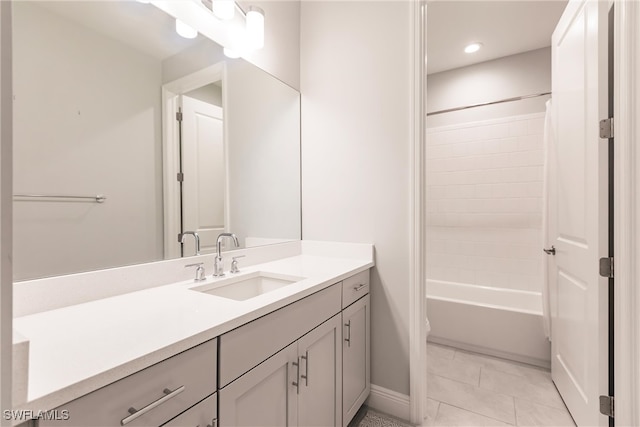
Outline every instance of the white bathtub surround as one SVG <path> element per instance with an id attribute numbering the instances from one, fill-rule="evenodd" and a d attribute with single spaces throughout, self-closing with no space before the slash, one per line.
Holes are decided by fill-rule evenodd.
<path id="1" fill-rule="evenodd" d="M 189 289 L 229 279 L 230 274 L 221 279 L 211 279 L 212 256 L 200 258 L 207 261 L 208 273 L 206 282 L 193 282 L 194 271 L 190 269 L 185 273 L 184 265 L 194 261 L 190 258 L 67 276 L 68 286 L 63 277 L 34 281 L 37 287 L 51 286 L 50 294 L 65 293 L 85 287 L 116 287 L 119 292 L 109 297 L 103 297 L 104 292 L 87 290 L 84 294 L 85 301 L 77 302 L 77 298 L 58 298 L 55 309 L 44 309 L 45 303 L 38 303 L 40 310 L 14 319 L 14 328 L 30 341 L 28 400 L 15 409 L 51 409 L 192 347 L 357 273 L 373 266 L 373 246 L 365 244 L 294 243 L 224 253 L 226 272 L 232 255 L 247 254 L 240 266 L 241 274 L 262 271 L 306 278 L 299 282 L 244 301 L 232 301 Z M 166 276 L 169 272 L 181 278 L 167 285 Z M 31 301 L 17 300 L 15 305 L 23 307 Z M 21 282 L 15 287 L 26 288 L 33 283 Z M 20 294 L 23 298 L 32 294 L 24 290 Z M 119 279 L 126 283 L 118 287 Z"/>
<path id="2" fill-rule="evenodd" d="M 429 341 L 531 364 L 547 368 L 550 366 L 550 344 L 543 332 L 542 323 L 542 302 L 540 292 L 535 292 L 476 286 L 443 281 L 427 280 L 427 308 L 429 315 L 431 331 L 428 337 Z"/>
<path id="3" fill-rule="evenodd" d="M 427 347 L 428 354 L 427 375 L 429 383 L 426 426 L 458 425 L 495 426 L 507 425 L 571 427 L 575 426 L 560 396 L 552 383 L 549 371 L 522 364 L 429 343 Z"/>
<path id="4" fill-rule="evenodd" d="M 543 114 L 533 114 L 429 129 L 427 136 L 427 219 L 428 223 L 427 264 L 429 279 L 540 292 L 541 274 L 542 169 L 543 161 L 542 148 Z"/>

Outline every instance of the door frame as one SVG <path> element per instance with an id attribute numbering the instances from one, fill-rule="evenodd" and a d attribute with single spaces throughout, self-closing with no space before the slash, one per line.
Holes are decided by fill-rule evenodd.
<path id="1" fill-rule="evenodd" d="M 640 151 L 637 146 L 640 136 L 640 103 L 640 89 L 638 76 L 640 72 L 640 1 L 614 1 L 614 55 L 615 59 L 614 82 L 615 151 L 614 156 L 614 242 L 615 264 L 614 314 L 615 418 L 616 425 L 640 425 L 640 408 L 637 404 L 640 399 L 640 289 L 638 285 L 640 273 L 636 266 L 640 252 L 640 176 Z"/>
<path id="2" fill-rule="evenodd" d="M 608 0 L 615 4 L 614 19 L 614 54 L 616 67 L 614 71 L 614 115 L 616 123 L 616 142 L 614 158 L 614 201 L 616 208 L 614 216 L 614 249 L 616 261 L 614 300 L 615 369 L 616 423 L 621 426 L 640 425 L 640 406 L 636 405 L 640 398 L 640 285 L 640 270 L 635 268 L 640 252 L 640 150 L 633 145 L 640 140 L 640 114 L 640 40 L 640 1 Z M 424 322 L 425 307 L 417 300 L 425 297 L 424 286 L 424 260 L 419 257 L 424 254 L 424 219 L 426 215 L 426 207 L 421 190 L 426 167 L 422 160 L 422 140 L 420 123 L 424 124 L 420 103 L 414 99 L 414 125 L 412 205 L 412 262 L 410 346 L 410 371 L 411 375 L 410 396 L 411 421 L 420 424 L 424 413 L 424 402 L 426 398 L 426 384 L 420 384 L 420 370 L 426 367 L 426 349 L 421 349 L 420 322 Z M 414 0 L 414 92 L 426 99 L 426 86 L 422 83 L 420 74 L 426 53 L 418 47 L 426 36 L 426 11 L 420 10 L 424 0 Z"/>
<path id="3" fill-rule="evenodd" d="M 410 387 L 409 402 L 409 418 L 414 425 L 422 425 L 426 415 L 427 383 L 426 378 L 427 354 L 426 268 L 425 264 L 426 248 L 426 157 L 425 152 L 426 130 L 426 106 L 427 87 L 426 82 L 427 0 L 413 0 L 410 25 L 413 34 L 412 47 L 412 65 L 411 100 L 413 112 L 411 116 L 411 167 L 410 228 L 410 277 L 409 292 L 410 314 L 409 337 L 410 341 L 409 356 Z"/>
<path id="4" fill-rule="evenodd" d="M 181 169 L 180 160 L 180 128 L 177 123 L 176 116 L 181 106 L 180 95 L 187 93 L 195 89 L 221 80 L 225 83 L 227 76 L 227 69 L 225 60 L 217 63 L 163 85 L 162 89 L 163 169 L 163 205 L 164 219 L 163 224 L 164 238 L 164 259 L 173 259 L 181 256 L 180 244 L 176 238 L 181 232 L 181 219 L 180 186 L 176 178 Z M 226 85 L 222 84 L 224 162 L 228 165 L 228 138 L 226 130 L 228 119 L 223 107 L 227 104 L 227 92 Z M 229 215 L 229 196 L 228 185 L 229 179 L 228 167 L 225 171 L 225 219 L 228 223 Z M 229 229 L 229 224 L 225 223 L 225 228 Z"/>

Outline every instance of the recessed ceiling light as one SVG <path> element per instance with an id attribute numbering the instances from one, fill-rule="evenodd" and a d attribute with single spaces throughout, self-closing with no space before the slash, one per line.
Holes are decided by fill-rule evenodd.
<path id="1" fill-rule="evenodd" d="M 464 48 L 465 53 L 473 53 L 478 51 L 483 45 L 481 42 L 475 42 L 468 45 Z"/>

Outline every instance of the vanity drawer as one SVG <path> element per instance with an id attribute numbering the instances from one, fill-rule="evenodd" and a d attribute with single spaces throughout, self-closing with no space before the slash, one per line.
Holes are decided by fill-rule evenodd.
<path id="1" fill-rule="evenodd" d="M 181 413 L 216 391 L 216 362 L 217 340 L 213 339 L 138 372 L 59 407 L 59 411 L 68 410 L 68 420 L 49 421 L 41 420 L 38 426 L 159 426 Z M 138 418 L 130 413 L 129 408 L 138 409 Z"/>
<path id="2" fill-rule="evenodd" d="M 339 283 L 331 286 L 220 336 L 220 389 L 232 381 L 259 364 L 325 321 L 341 311 L 341 288 Z"/>
<path id="3" fill-rule="evenodd" d="M 343 280 L 342 291 L 342 308 L 345 308 L 365 295 L 369 293 L 370 281 L 370 269 L 368 269 Z"/>
<path id="4" fill-rule="evenodd" d="M 214 394 L 204 400 L 180 415 L 176 417 L 162 426 L 163 427 L 213 427 L 217 426 L 217 394 Z"/>

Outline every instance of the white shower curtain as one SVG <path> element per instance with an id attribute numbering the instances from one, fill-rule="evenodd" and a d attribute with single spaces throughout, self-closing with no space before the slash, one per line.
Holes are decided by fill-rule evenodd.
<path id="1" fill-rule="evenodd" d="M 546 102 L 543 147 L 544 155 L 543 178 L 543 199 L 542 222 L 542 241 L 545 249 L 551 247 L 552 243 L 549 234 L 549 212 L 550 178 L 555 160 L 555 148 L 552 118 L 552 101 L 551 99 Z M 549 264 L 549 255 L 543 255 L 542 272 L 543 279 L 542 284 L 543 326 L 546 337 L 551 341 L 550 293 L 549 288 L 549 274 L 548 270 Z"/>

